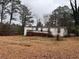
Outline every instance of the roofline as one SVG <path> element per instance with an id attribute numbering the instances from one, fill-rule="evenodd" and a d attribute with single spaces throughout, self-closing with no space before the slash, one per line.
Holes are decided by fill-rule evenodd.
<path id="1" fill-rule="evenodd" d="M 33 27 L 31 28 L 35 27 L 35 28 L 38 26 L 24 26 L 27 27 Z M 51 28 L 58 28 L 58 26 L 53 26 L 55 27 L 49 27 Z M 61 28 L 65 28 L 67 27 L 61 26 L 59 27 Z M 39 28 L 48 28 L 48 27 L 37 27 Z"/>

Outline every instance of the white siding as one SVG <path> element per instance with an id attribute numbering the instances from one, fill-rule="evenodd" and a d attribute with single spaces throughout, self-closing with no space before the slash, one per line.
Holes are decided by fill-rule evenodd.
<path id="1" fill-rule="evenodd" d="M 58 34 L 62 37 L 67 35 L 67 30 L 64 28 L 60 28 L 60 33 Z M 36 27 L 25 27 L 24 30 L 24 36 L 27 35 L 27 31 L 30 30 L 31 30 L 35 31 L 36 29 Z M 57 36 L 58 32 L 57 34 L 58 28 L 50 28 L 50 33 L 51 31 L 52 36 Z M 48 28 L 42 28 L 43 32 L 48 32 Z M 38 28 L 38 32 L 41 32 L 41 28 Z"/>
<path id="2" fill-rule="evenodd" d="M 55 36 L 57 36 L 57 28 L 51 28 L 50 30 L 52 35 Z"/>

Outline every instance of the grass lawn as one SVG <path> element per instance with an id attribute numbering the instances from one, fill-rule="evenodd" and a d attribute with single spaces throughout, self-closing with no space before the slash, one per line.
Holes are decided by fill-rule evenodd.
<path id="1" fill-rule="evenodd" d="M 17 36 L 0 36 L 0 59 L 79 59 L 79 39 L 78 41 L 79 38 L 78 37 L 64 38 L 63 37 L 63 41 L 55 41 L 55 38 L 51 38 L 39 37 L 31 37 Z"/>

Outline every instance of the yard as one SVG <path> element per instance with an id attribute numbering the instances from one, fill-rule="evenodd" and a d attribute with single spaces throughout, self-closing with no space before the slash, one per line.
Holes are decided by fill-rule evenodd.
<path id="1" fill-rule="evenodd" d="M 78 41 L 79 38 L 78 37 L 64 38 L 63 39 L 65 40 L 61 41 L 55 41 L 55 38 L 51 38 L 39 37 L 31 37 L 17 36 L 0 36 L 0 59 L 79 59 L 79 39 Z"/>

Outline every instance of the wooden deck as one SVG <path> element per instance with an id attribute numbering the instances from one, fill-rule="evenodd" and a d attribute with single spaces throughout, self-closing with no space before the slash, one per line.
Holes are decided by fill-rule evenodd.
<path id="1" fill-rule="evenodd" d="M 51 33 L 50 35 L 48 32 L 43 32 L 39 31 L 41 32 L 37 31 L 28 31 L 27 34 L 27 36 L 37 36 L 48 37 L 53 37 Z"/>

